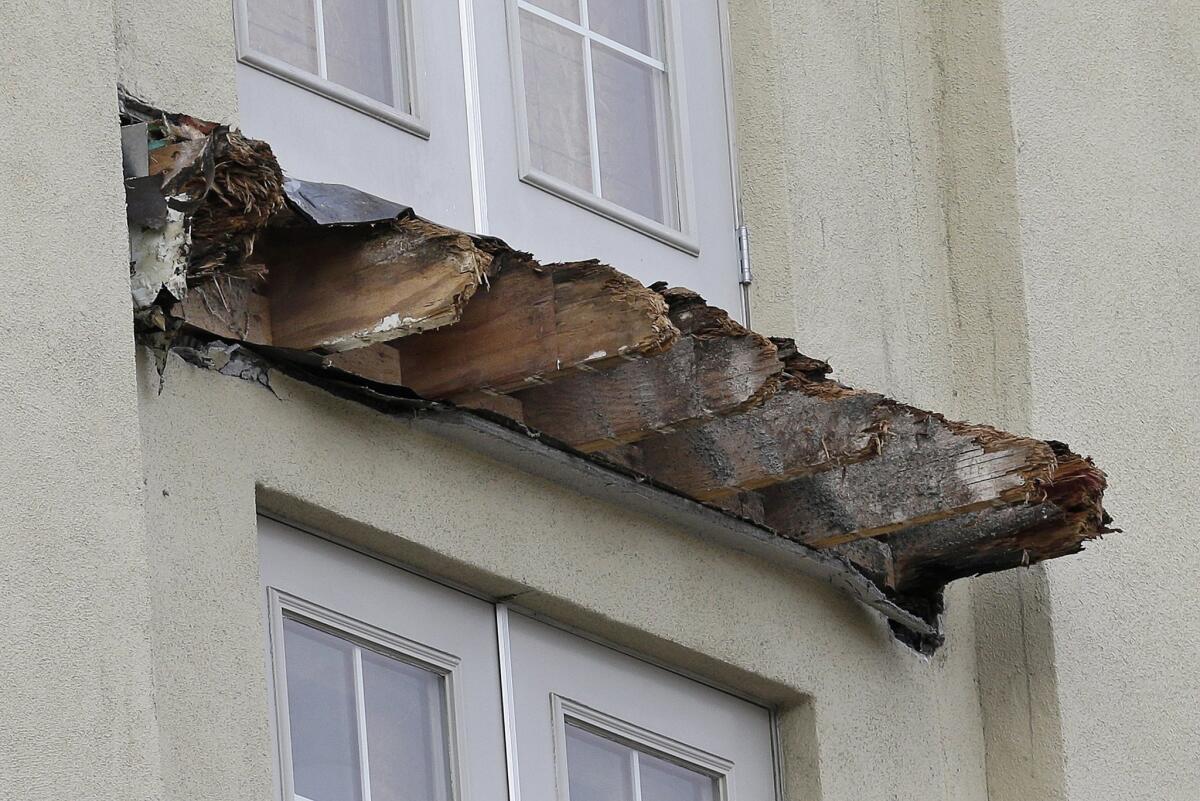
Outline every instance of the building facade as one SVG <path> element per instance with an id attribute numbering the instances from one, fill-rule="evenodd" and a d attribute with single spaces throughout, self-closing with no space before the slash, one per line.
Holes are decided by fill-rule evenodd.
<path id="1" fill-rule="evenodd" d="M 740 202 L 754 242 L 749 307 L 758 331 L 792 337 L 838 367 L 838 376 L 950 414 L 1084 446 L 1110 473 L 1109 507 L 1123 531 L 1066 560 L 951 585 L 946 603 L 947 646 L 926 659 L 895 641 L 882 620 L 826 585 L 762 558 L 696 537 L 686 526 L 588 495 L 281 375 L 266 389 L 169 359 L 160 382 L 151 353 L 133 343 L 116 84 L 161 107 L 236 124 L 256 112 L 243 108 L 233 5 L 228 0 L 47 2 L 0 8 L 6 39 L 0 119 L 0 263 L 6 276 L 0 378 L 11 433 L 0 447 L 5 519 L 0 639 L 6 688 L 0 698 L 0 798 L 278 798 L 281 766 L 262 578 L 274 568 L 259 532 L 280 519 L 473 592 L 480 603 L 512 602 L 519 625 L 544 620 L 770 709 L 781 797 L 792 799 L 1191 799 L 1199 796 L 1200 624 L 1193 615 L 1195 553 L 1185 543 L 1198 518 L 1190 443 L 1199 433 L 1194 407 L 1200 396 L 1200 279 L 1200 9 L 1192 2 L 1155 2 L 1135 13 L 1119 3 L 805 3 L 729 0 L 728 27 Z M 506 788 L 472 788 L 472 798 L 505 798 Z M 504 38 L 483 26 L 475 41 Z"/>

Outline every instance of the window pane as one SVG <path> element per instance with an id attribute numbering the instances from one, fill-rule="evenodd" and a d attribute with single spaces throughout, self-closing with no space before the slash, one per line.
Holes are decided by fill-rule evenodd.
<path id="1" fill-rule="evenodd" d="M 589 137 L 586 103 L 582 37 L 523 10 L 520 16 L 521 43 L 530 152 L 532 167 L 592 192 Z"/>
<path id="2" fill-rule="evenodd" d="M 407 98 L 393 98 L 393 74 L 390 48 L 393 40 L 389 23 L 388 7 L 393 0 L 324 0 L 323 7 L 327 76 L 333 82 L 361 93 L 381 102 L 408 110 Z"/>
<path id="3" fill-rule="evenodd" d="M 295 620 L 284 618 L 285 666 L 295 792 L 313 801 L 358 801 L 361 796 L 354 687 L 353 646 L 339 638 Z"/>
<path id="4" fill-rule="evenodd" d="M 280 60 L 314 74 L 318 71 L 315 19 L 312 0 L 247 0 L 249 44 L 253 50 Z"/>
<path id="5" fill-rule="evenodd" d="M 672 227 L 678 227 L 675 181 L 669 134 L 666 79 L 664 73 L 600 45 L 593 45 L 592 54 L 602 195 L 617 204 Z"/>
<path id="6" fill-rule="evenodd" d="M 426 670 L 368 650 L 362 650 L 362 663 L 371 792 L 372 801 L 448 801 L 450 794 L 449 766 L 445 722 L 446 716 L 443 678 Z"/>
<path id="7" fill-rule="evenodd" d="M 715 780 L 711 777 L 652 756 L 639 754 L 639 766 L 642 801 L 713 801 L 715 797 Z"/>
<path id="8" fill-rule="evenodd" d="M 589 28 L 595 32 L 654 58 L 661 58 L 662 48 L 662 8 L 659 0 L 588 0 Z"/>
<path id="9" fill-rule="evenodd" d="M 579 4 L 578 0 L 530 0 L 531 4 L 539 7 L 559 16 L 576 23 L 580 23 L 579 8 Z"/>
<path id="10" fill-rule="evenodd" d="M 630 748 L 601 737 L 569 723 L 566 726 L 566 742 L 569 800 L 574 801 L 634 801 Z"/>

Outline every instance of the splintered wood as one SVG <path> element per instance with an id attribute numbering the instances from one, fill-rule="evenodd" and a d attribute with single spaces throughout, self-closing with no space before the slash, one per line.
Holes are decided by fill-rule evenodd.
<path id="1" fill-rule="evenodd" d="M 771 341 L 733 322 L 724 311 L 707 305 L 697 294 L 685 289 L 667 289 L 662 293 L 669 305 L 670 320 L 683 334 L 678 342 L 658 358 L 625 363 L 608 370 L 586 372 L 543 386 L 514 393 L 522 405 L 525 423 L 586 452 L 635 441 L 752 407 L 774 392 L 783 366 Z"/>
<path id="2" fill-rule="evenodd" d="M 287 182 L 288 209 L 274 201 L 280 175 L 268 148 L 215 126 L 179 121 L 167 127 L 156 169 L 173 181 L 187 179 L 200 251 L 192 250 L 186 296 L 167 303 L 165 331 L 180 324 L 224 339 L 268 347 L 275 358 L 304 357 L 362 381 L 363 390 L 390 386 L 520 425 L 608 467 L 628 472 L 852 564 L 893 600 L 923 618 L 936 618 L 941 589 L 949 580 L 1071 554 L 1108 529 L 1103 507 L 1104 473 L 1064 446 L 954 421 L 830 380 L 828 364 L 799 354 L 791 340 L 771 340 L 747 329 L 688 289 L 643 284 L 598 261 L 545 265 L 493 238 L 473 236 L 418 218 L 411 211 L 345 187 Z"/>

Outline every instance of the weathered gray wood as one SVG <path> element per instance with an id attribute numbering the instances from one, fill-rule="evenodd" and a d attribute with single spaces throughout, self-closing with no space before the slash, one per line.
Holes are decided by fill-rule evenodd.
<path id="1" fill-rule="evenodd" d="M 908 407 L 889 404 L 888 432 L 871 458 L 762 489 L 766 523 L 780 532 L 816 547 L 828 547 L 868 537 L 877 537 L 909 527 L 988 508 L 1023 503 L 1037 487 L 1050 481 L 1055 460 L 1050 447 L 1040 441 L 1003 435 L 990 429 L 957 425 Z"/>
<path id="2" fill-rule="evenodd" d="M 698 499 L 711 501 L 868 459 L 876 453 L 883 434 L 874 417 L 883 396 L 831 387 L 814 387 L 793 377 L 783 382 L 780 389 L 760 404 L 740 414 L 707 422 L 688 430 L 645 439 L 634 447 L 630 461 L 643 472 Z"/>
<path id="3" fill-rule="evenodd" d="M 1103 471 L 1058 443 L 1052 443 L 1057 459 L 1050 481 L 1039 488 L 1038 494 L 1024 502 L 1001 508 L 984 508 L 896 531 L 885 537 L 893 556 L 898 592 L 910 595 L 928 594 L 955 579 L 1019 567 L 1080 552 L 1084 543 L 1114 530 L 1102 504 L 1106 480 Z"/>
<path id="4" fill-rule="evenodd" d="M 596 451 L 716 417 L 737 413 L 760 402 L 775 391 L 782 368 L 774 343 L 732 321 L 726 312 L 706 304 L 700 296 L 690 290 L 675 288 L 661 291 L 670 306 L 670 320 L 684 334 L 668 351 L 652 358 L 628 362 L 604 371 L 589 371 L 545 385 L 518 392 L 513 396 L 522 404 L 525 423 L 583 451 Z"/>

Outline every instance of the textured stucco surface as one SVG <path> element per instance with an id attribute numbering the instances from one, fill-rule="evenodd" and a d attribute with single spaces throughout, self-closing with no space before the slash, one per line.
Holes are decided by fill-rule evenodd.
<path id="1" fill-rule="evenodd" d="M 1197 524 L 1195 458 L 1200 392 L 1200 161 L 1200 3 L 1043 3 L 1013 0 L 919 3 L 892 0 L 868 6 L 733 0 L 739 123 L 747 215 L 753 228 L 757 279 L 752 313 L 759 328 L 796 336 L 804 349 L 831 360 L 845 378 L 980 421 L 1068 441 L 1092 454 L 1110 473 L 1109 507 L 1127 532 L 1090 547 L 1084 556 L 972 582 L 988 790 L 991 800 L 1200 798 L 1200 670 L 1200 622 L 1193 613 L 1199 557 L 1188 541 Z"/>
<path id="2" fill-rule="evenodd" d="M 116 69 L 111 2 L 41 1 L 0 3 L 0 77 L 0 283 L 4 293 L 0 324 L 0 418 L 6 426 L 0 449 L 0 798 L 30 800 L 92 799 L 118 801 L 161 798 L 150 653 L 148 582 L 142 509 L 142 479 L 119 139 L 116 123 Z"/>
<path id="3" fill-rule="evenodd" d="M 964 743 L 979 742 L 969 610 L 960 605 L 951 624 L 966 634 L 929 662 L 895 642 L 879 617 L 818 582 L 503 466 L 390 418 L 277 375 L 272 382 L 278 398 L 259 386 L 193 368 L 172 357 L 161 396 L 152 370 L 143 358 L 141 409 L 147 464 L 147 510 L 154 524 L 150 547 L 154 578 L 154 633 L 159 716 L 169 796 L 203 799 L 260 798 L 268 792 L 273 758 L 269 750 L 262 626 L 255 551 L 256 492 L 262 506 L 393 558 L 498 596 L 517 594 L 516 603 L 783 705 L 794 799 L 984 798 L 980 749 L 955 758 Z"/>
<path id="4" fill-rule="evenodd" d="M 237 123 L 236 59 L 233 20 L 233 0 L 115 0 L 115 25 L 120 81 L 132 93 L 168 110 L 183 112 L 205 119 L 231 123 Z"/>
<path id="5" fill-rule="evenodd" d="M 957 9 L 903 0 L 869 5 L 731 0 L 735 90 L 745 214 L 751 228 L 755 274 L 750 307 L 755 328 L 768 334 L 794 336 L 803 352 L 829 360 L 846 383 L 879 389 L 914 403 L 960 415 L 969 411 L 986 420 L 996 408 L 990 393 L 997 371 L 1021 371 L 1022 348 L 995 349 L 996 333 L 1023 316 L 1020 274 L 996 275 L 991 259 L 981 259 L 989 240 L 1016 228 L 1009 199 L 974 158 L 1006 135 L 1002 121 L 992 120 L 961 128 L 950 141 L 944 134 L 990 103 L 978 83 L 965 79 L 952 84 L 944 76 L 970 58 Z M 971 675 L 948 675 L 940 691 L 950 702 L 944 714 L 958 716 L 965 737 L 941 743 L 942 759 L 958 783 L 931 790 L 933 797 L 970 798 L 985 793 L 983 728 L 975 676 L 973 604 L 969 587 L 963 584 L 949 590 L 948 636 Z M 988 299 L 989 283 L 1005 286 L 1004 299 L 983 315 L 987 329 L 964 324 L 961 309 Z M 980 207 L 989 218 L 948 233 L 948 219 L 975 220 Z M 985 387 L 988 391 L 959 396 L 964 385 Z M 1003 401 L 1020 410 L 1019 393 Z M 970 351 L 955 345 L 966 337 Z"/>
<path id="6" fill-rule="evenodd" d="M 1047 567 L 1068 795 L 1072 799 L 1200 799 L 1200 616 L 1196 615 L 1200 478 L 1194 445 L 1200 438 L 1200 96 L 1200 4 L 1194 0 L 1146 2 L 1134 10 L 1124 3 L 1044 4 L 1013 1 L 1004 3 L 1004 34 L 1017 152 L 1017 178 L 1031 350 L 1033 431 L 1084 444 L 1111 476 L 1107 506 L 1127 533 L 1108 537 L 1084 558 L 1052 563 Z"/>
<path id="7" fill-rule="evenodd" d="M 941 195 L 936 79 L 932 66 L 935 30 L 925 3 L 914 0 L 883 4 L 731 0 L 737 109 L 745 214 L 751 229 L 756 276 L 751 299 L 754 327 L 768 334 L 795 335 L 812 356 L 833 356 L 838 374 L 852 384 L 884 387 L 911 401 L 947 408 L 954 365 L 945 346 L 953 330 Z"/>
<path id="8" fill-rule="evenodd" d="M 1200 522 L 1193 454 L 1200 398 L 1200 7 L 1195 0 L 1155 0 L 1133 12 L 1115 0 L 1089 4 L 891 0 L 873 4 L 731 0 L 745 204 L 755 243 L 754 324 L 762 332 L 797 336 L 803 350 L 832 360 L 841 378 L 957 415 L 1069 441 L 1091 452 L 1111 474 L 1110 508 L 1127 532 L 1090 548 L 1086 556 L 950 588 L 947 648 L 929 663 L 896 645 L 876 616 L 812 581 L 524 474 L 278 376 L 277 393 L 171 362 L 162 396 L 144 354 L 135 380 L 113 85 L 118 81 L 153 102 L 219 120 L 237 120 L 231 2 L 52 1 L 0 5 L 6 47 L 0 53 L 0 270 L 8 295 L 0 322 L 0 391 L 16 432 L 0 442 L 1 586 L 0 798 L 262 799 L 271 793 L 269 744 L 254 522 L 256 507 L 271 509 L 376 551 L 526 606 L 782 705 L 790 799 L 1200 799 L 1200 620 L 1193 612 L 1200 558 L 1188 539 Z"/>

